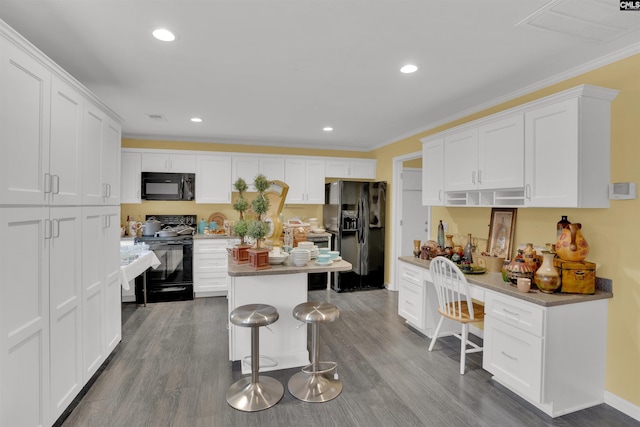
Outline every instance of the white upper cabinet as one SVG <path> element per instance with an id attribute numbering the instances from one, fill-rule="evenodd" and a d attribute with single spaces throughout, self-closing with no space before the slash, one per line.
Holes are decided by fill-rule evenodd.
<path id="1" fill-rule="evenodd" d="M 476 177 L 478 188 L 483 189 L 518 188 L 524 185 L 523 169 L 524 165 L 524 121 L 523 114 L 518 114 L 478 127 L 478 169 Z"/>
<path id="2" fill-rule="evenodd" d="M 83 186 L 83 205 L 112 205 L 119 204 L 120 180 L 120 148 L 121 144 L 120 131 L 120 126 L 112 120 L 100 109 L 92 103 L 86 103 L 84 113 Z"/>
<path id="3" fill-rule="evenodd" d="M 582 85 L 440 133 L 423 140 L 423 151 L 428 141 L 441 137 L 444 141 L 444 205 L 449 206 L 511 206 L 596 208 L 609 206 L 608 187 L 610 180 L 610 104 L 619 91 L 587 85 Z M 425 182 L 423 193 L 423 204 L 437 204 L 436 187 Z M 428 181 L 438 181 L 432 177 Z"/>
<path id="4" fill-rule="evenodd" d="M 161 152 L 155 153 L 143 152 L 142 157 L 142 172 L 161 172 L 184 173 L 196 173 L 196 154 L 190 154 L 166 153 Z"/>
<path id="5" fill-rule="evenodd" d="M 289 187 L 286 199 L 286 203 L 291 204 L 324 204 L 325 163 L 323 160 L 296 158 L 287 158 L 285 162 L 286 172 L 285 181 Z"/>
<path id="6" fill-rule="evenodd" d="M 425 139 L 423 143 L 422 155 L 422 204 L 426 206 L 444 206 L 444 138 L 437 138 L 431 140 Z"/>
<path id="7" fill-rule="evenodd" d="M 195 199 L 196 203 L 231 203 L 231 156 L 211 155 L 197 155 L 196 184 Z"/>
<path id="8" fill-rule="evenodd" d="M 133 152 L 123 151 L 121 158 L 121 203 L 141 203 L 141 158 L 142 154 L 138 152 Z"/>
<path id="9" fill-rule="evenodd" d="M 0 108 L 2 120 L 0 124 L 0 144 L 2 151 L 0 158 L 0 204 L 20 204 L 41 205 L 46 202 L 45 198 L 51 187 L 50 176 L 45 179 L 45 175 L 49 173 L 49 138 L 51 86 L 51 72 L 32 57 L 0 37 Z"/>
<path id="10" fill-rule="evenodd" d="M 259 174 L 263 174 L 270 181 L 275 180 L 284 181 L 285 177 L 285 159 L 281 156 L 276 157 L 264 156 L 233 156 L 232 161 L 232 186 L 238 178 L 243 178 L 249 187 L 248 191 L 256 191 L 253 185 L 254 178 Z"/>
<path id="11" fill-rule="evenodd" d="M 525 113 L 525 150 L 526 155 L 525 172 L 525 206 L 600 208 L 609 207 L 608 186 L 610 178 L 610 104 L 619 91 L 584 85 L 563 93 L 557 99 L 553 97 L 547 102 Z"/>
<path id="12" fill-rule="evenodd" d="M 376 179 L 376 159 L 359 159 L 337 158 L 327 158 L 325 165 L 325 176 L 332 178 L 368 179 Z"/>
<path id="13" fill-rule="evenodd" d="M 446 136 L 444 144 L 445 148 L 445 190 L 449 191 L 454 190 L 497 189 L 522 187 L 524 179 L 523 169 L 524 165 L 524 139 L 523 114 L 518 114 L 513 116 L 489 122 L 484 125 Z"/>
<path id="14" fill-rule="evenodd" d="M 82 150 L 83 100 L 82 96 L 78 91 L 54 76 L 52 80 L 51 113 L 50 152 L 49 171 L 51 184 L 50 199 L 52 205 L 80 205 L 82 200 Z"/>
<path id="15" fill-rule="evenodd" d="M 472 129 L 446 136 L 444 139 L 444 187 L 446 191 L 455 190 L 467 190 L 476 188 L 477 160 L 477 129 Z"/>

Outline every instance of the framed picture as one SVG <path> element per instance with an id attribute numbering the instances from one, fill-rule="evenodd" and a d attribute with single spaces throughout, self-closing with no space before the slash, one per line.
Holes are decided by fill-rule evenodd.
<path id="1" fill-rule="evenodd" d="M 493 256 L 503 257 L 507 259 L 511 259 L 516 219 L 517 209 L 513 208 L 492 208 L 488 242 L 487 245 L 487 252 Z"/>

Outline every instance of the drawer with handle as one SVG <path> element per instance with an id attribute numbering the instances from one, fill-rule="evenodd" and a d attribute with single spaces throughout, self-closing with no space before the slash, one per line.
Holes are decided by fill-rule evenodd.
<path id="1" fill-rule="evenodd" d="M 533 304 L 491 292 L 485 292 L 485 315 L 502 321 L 507 324 L 540 337 L 543 337 L 544 317 L 544 309 Z"/>

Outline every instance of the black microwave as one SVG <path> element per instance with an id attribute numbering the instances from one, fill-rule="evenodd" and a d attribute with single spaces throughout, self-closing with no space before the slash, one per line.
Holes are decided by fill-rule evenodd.
<path id="1" fill-rule="evenodd" d="M 148 172 L 142 172 L 141 185 L 141 198 L 145 200 L 194 200 L 195 194 L 195 174 L 189 173 L 170 173 Z"/>

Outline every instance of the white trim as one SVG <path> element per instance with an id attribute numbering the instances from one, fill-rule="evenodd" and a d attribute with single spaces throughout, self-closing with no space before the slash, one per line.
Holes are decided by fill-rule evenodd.
<path id="1" fill-rule="evenodd" d="M 527 86 L 494 99 L 467 109 L 448 117 L 436 121 L 412 131 L 406 132 L 393 139 L 377 145 L 373 146 L 371 150 L 377 149 L 416 135 L 474 114 L 526 95 L 596 69 L 613 63 L 634 55 L 640 53 L 640 42 L 639 42 L 593 60 Z"/>
<path id="2" fill-rule="evenodd" d="M 388 290 L 394 291 L 398 291 L 398 282 L 396 265 L 400 250 L 400 221 L 402 209 L 402 180 L 401 175 L 404 161 L 422 157 L 422 151 L 419 151 L 398 156 L 392 158 L 392 192 L 391 203 L 393 215 L 393 225 L 391 229 L 391 256 L 389 270 L 389 276 L 392 280 L 387 287 Z M 427 219 L 430 225 L 430 210 Z"/>
<path id="3" fill-rule="evenodd" d="M 628 401 L 627 401 L 612 393 L 605 390 L 604 395 L 604 402 L 615 409 L 635 419 L 636 420 L 640 421 L 640 406 L 635 405 Z"/>

